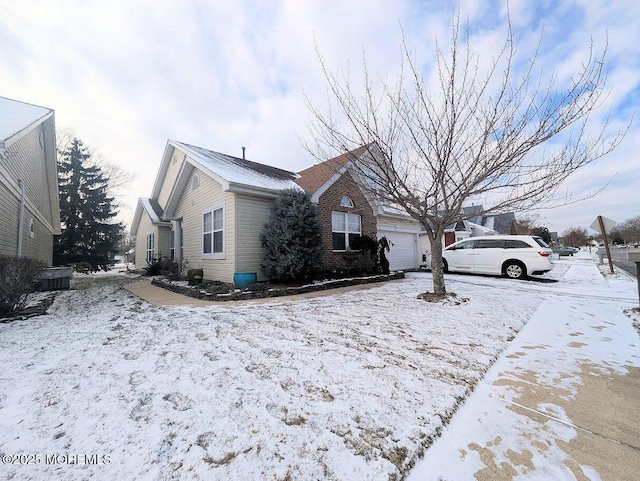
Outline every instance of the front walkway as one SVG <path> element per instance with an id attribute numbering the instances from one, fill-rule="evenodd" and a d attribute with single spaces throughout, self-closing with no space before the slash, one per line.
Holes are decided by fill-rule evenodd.
<path id="1" fill-rule="evenodd" d="M 146 280 L 139 282 L 125 284 L 124 287 L 135 295 L 152 304 L 159 306 L 182 306 L 207 307 L 220 303 L 193 298 L 152 285 L 150 280 Z"/>
<path id="2" fill-rule="evenodd" d="M 151 284 L 151 280 L 145 280 L 138 282 L 126 284 L 123 287 L 140 298 L 154 305 L 161 306 L 178 306 L 209 307 L 215 305 L 232 305 L 236 303 L 264 303 L 275 302 L 292 299 L 303 299 L 334 295 L 355 290 L 360 290 L 369 289 L 382 285 L 378 282 L 344 287 L 340 287 L 290 296 L 269 297 L 260 299 L 252 299 L 233 301 L 211 301 L 194 298 L 177 293 L 168 290 Z"/>
<path id="3" fill-rule="evenodd" d="M 639 305 L 635 283 L 604 279 L 591 259 L 577 258 L 565 276 L 562 291 L 557 292 L 546 301 L 514 340 L 453 418 L 450 424 L 417 464 L 407 479 L 411 481 L 438 480 L 503 480 L 518 479 L 637 480 L 640 472 L 640 338 L 632 325 L 629 310 Z"/>

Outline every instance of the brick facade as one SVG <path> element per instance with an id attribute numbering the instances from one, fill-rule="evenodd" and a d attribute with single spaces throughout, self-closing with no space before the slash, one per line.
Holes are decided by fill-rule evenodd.
<path id="1" fill-rule="evenodd" d="M 332 212 L 345 212 L 353 214 L 359 214 L 361 218 L 362 235 L 377 239 L 376 221 L 373 210 L 366 198 L 351 176 L 347 171 L 319 197 L 318 206 L 322 231 L 323 253 L 323 270 L 328 271 L 341 271 L 347 273 L 359 274 L 370 271 L 373 265 L 368 255 L 357 251 L 333 252 L 332 220 Z M 352 201 L 354 206 L 350 208 L 341 206 L 340 202 L 343 196 L 348 196 Z"/>

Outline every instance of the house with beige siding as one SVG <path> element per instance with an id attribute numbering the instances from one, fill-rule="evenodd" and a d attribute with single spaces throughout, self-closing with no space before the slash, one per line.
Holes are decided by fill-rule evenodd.
<path id="1" fill-rule="evenodd" d="M 54 110 L 6 98 L 0 96 L 0 255 L 20 256 L 38 259 L 50 266 L 53 258 L 53 237 L 61 233 L 59 199 L 57 175 Z"/>
<path id="2" fill-rule="evenodd" d="M 141 269 L 147 266 L 147 261 L 159 256 L 186 260 L 190 268 L 203 268 L 205 279 L 233 282 L 234 272 L 256 272 L 259 280 L 263 279 L 261 270 L 262 250 L 259 237 L 264 224 L 269 218 L 271 205 L 280 190 L 291 188 L 300 189 L 294 181 L 297 175 L 291 172 L 240 158 L 212 151 L 169 139 L 166 146 L 150 198 L 140 198 L 134 214 L 131 231 L 136 240 L 136 268 Z"/>

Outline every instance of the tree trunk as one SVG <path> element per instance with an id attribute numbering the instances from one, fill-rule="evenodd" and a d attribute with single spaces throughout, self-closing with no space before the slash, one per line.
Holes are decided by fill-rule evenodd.
<path id="1" fill-rule="evenodd" d="M 444 278 L 442 255 L 442 234 L 438 233 L 430 240 L 431 244 L 431 266 L 433 281 L 433 289 L 435 294 L 446 294 L 446 290 Z"/>

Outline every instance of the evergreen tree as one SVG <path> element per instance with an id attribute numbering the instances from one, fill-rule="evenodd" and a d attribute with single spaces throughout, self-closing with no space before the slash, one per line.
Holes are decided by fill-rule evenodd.
<path id="1" fill-rule="evenodd" d="M 96 270 L 107 269 L 112 254 L 117 251 L 123 228 L 122 223 L 110 222 L 117 214 L 113 199 L 107 193 L 109 179 L 103 173 L 99 167 L 90 164 L 91 154 L 79 139 L 73 138 L 64 151 L 60 152 L 58 163 L 59 187 L 62 228 L 62 234 L 57 237 L 54 246 L 54 264 L 59 265 L 81 262 L 87 262 Z"/>
<path id="2" fill-rule="evenodd" d="M 547 227 L 536 227 L 531 230 L 532 235 L 538 236 L 543 239 L 542 240 L 548 244 L 551 244 L 553 240 L 550 232 Z"/>
<path id="3" fill-rule="evenodd" d="M 261 234 L 261 241 L 264 251 L 262 269 L 270 279 L 283 281 L 290 280 L 300 281 L 311 278 L 320 268 L 321 264 L 322 243 L 321 230 L 316 207 L 312 202 L 309 194 L 293 189 L 281 191 L 272 206 L 270 220 L 265 226 Z"/>

